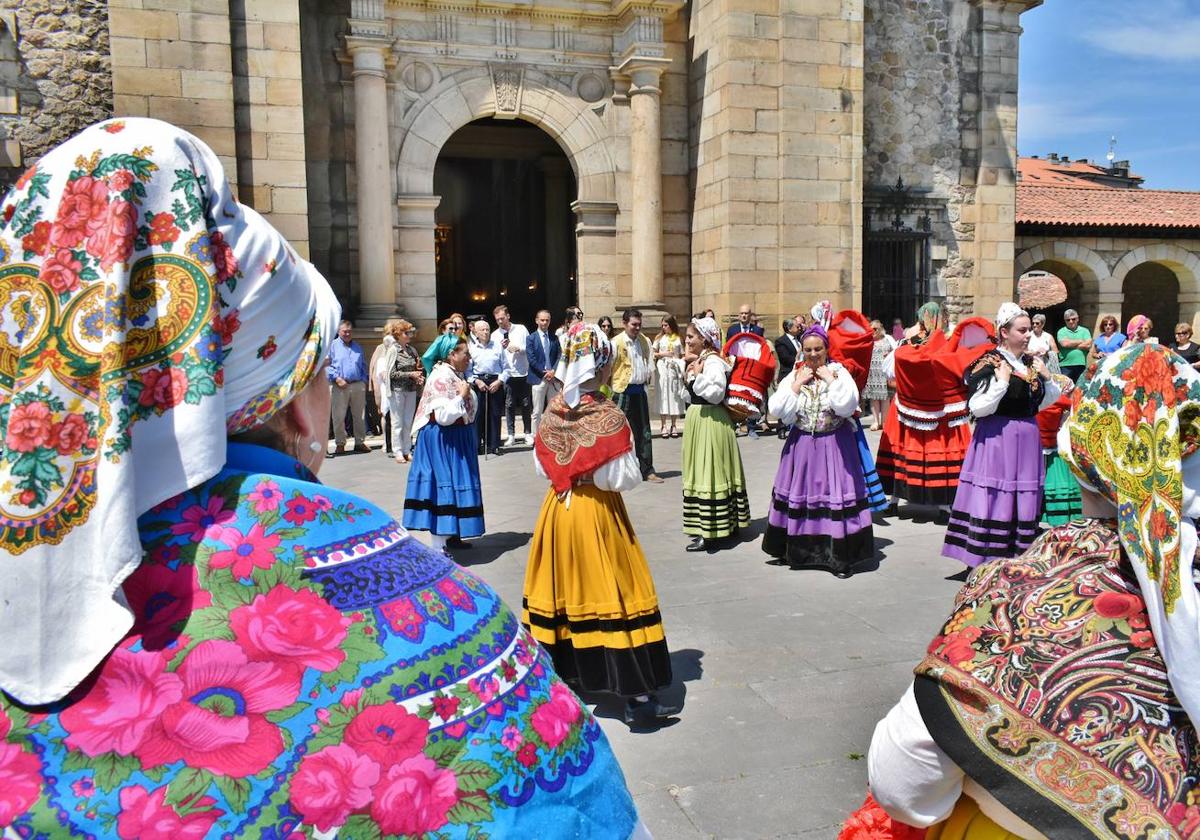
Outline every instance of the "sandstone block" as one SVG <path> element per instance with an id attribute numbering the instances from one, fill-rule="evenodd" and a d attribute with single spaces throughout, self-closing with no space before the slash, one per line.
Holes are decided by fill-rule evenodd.
<path id="1" fill-rule="evenodd" d="M 303 133 L 299 133 L 303 128 L 302 124 L 296 126 L 297 132 L 290 133 L 268 132 L 267 137 L 267 153 L 269 158 L 273 160 L 305 160 L 305 139 Z"/>
<path id="2" fill-rule="evenodd" d="M 294 23 L 263 23 L 264 44 L 267 49 L 289 52 L 300 52 L 300 27 L 298 21 Z"/>
<path id="3" fill-rule="evenodd" d="M 179 35 L 182 40 L 208 43 L 229 44 L 231 40 L 230 22 L 227 14 L 202 14 L 186 12 L 177 15 L 178 21 Z"/>
<path id="4" fill-rule="evenodd" d="M 233 94 L 233 81 L 230 72 L 193 70 L 182 72 L 182 96 L 190 98 L 232 100 Z M 178 73 L 181 71 L 169 71 Z"/>
<path id="5" fill-rule="evenodd" d="M 110 51 L 113 67 L 146 67 L 145 41 L 141 38 L 131 37 L 110 37 Z"/>
<path id="6" fill-rule="evenodd" d="M 173 70 L 116 67 L 113 71 L 113 87 L 115 95 L 127 95 L 159 97 L 177 97 L 181 95 L 181 83 L 179 71 Z"/>
<path id="7" fill-rule="evenodd" d="M 109 15 L 109 26 L 110 36 L 162 40 L 173 40 L 179 38 L 179 28 L 178 15 L 172 12 L 124 8 L 112 8 Z"/>

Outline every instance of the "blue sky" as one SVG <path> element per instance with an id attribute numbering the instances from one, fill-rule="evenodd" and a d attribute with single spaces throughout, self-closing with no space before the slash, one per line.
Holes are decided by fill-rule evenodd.
<path id="1" fill-rule="evenodd" d="M 1117 160 L 1130 159 L 1134 172 L 1145 177 L 1144 188 L 1200 190 L 1200 0 L 1045 0 L 1043 5 L 1022 15 L 1020 74 L 1019 151 L 1024 156 L 1057 153 L 1104 163 L 1110 136 L 1115 135 Z"/>

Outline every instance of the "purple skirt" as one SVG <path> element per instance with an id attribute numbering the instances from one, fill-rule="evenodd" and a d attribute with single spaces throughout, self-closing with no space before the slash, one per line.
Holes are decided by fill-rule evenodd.
<path id="1" fill-rule="evenodd" d="M 978 420 L 963 467 L 941 555 L 959 560 L 971 567 L 996 559 L 1016 557 L 1026 550 L 1038 535 L 1045 469 L 1036 419 L 990 416 Z"/>
<path id="2" fill-rule="evenodd" d="M 814 435 L 793 427 L 785 444 L 774 484 L 763 548 L 766 553 L 785 560 L 795 568 L 820 568 L 835 572 L 847 572 L 854 563 L 875 555 L 870 501 L 853 425 L 845 423 L 830 433 Z"/>

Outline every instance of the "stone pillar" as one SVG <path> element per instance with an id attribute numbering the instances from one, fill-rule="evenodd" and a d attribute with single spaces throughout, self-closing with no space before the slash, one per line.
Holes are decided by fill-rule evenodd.
<path id="1" fill-rule="evenodd" d="M 663 70 L 671 63 L 667 59 L 650 57 L 632 57 L 622 64 L 620 70 L 630 77 L 631 143 L 632 219 L 632 303 L 643 309 L 664 310 L 661 124 L 659 84 Z"/>
<path id="2" fill-rule="evenodd" d="M 979 19 L 978 42 L 979 89 L 978 104 L 979 164 L 977 173 L 974 284 L 974 313 L 990 317 L 1003 301 L 1012 300 L 1015 293 L 1014 270 L 1015 248 L 1015 200 L 1019 38 L 1021 31 L 1019 14 L 1041 4 L 1042 0 L 970 0 L 978 9 Z"/>
<path id="3" fill-rule="evenodd" d="M 400 273 L 404 291 L 403 302 L 403 315 L 419 328 L 418 340 L 422 342 L 432 341 L 436 336 L 436 327 L 439 316 L 437 309 L 437 269 L 435 235 L 436 223 L 436 211 L 441 199 L 436 195 L 402 195 L 397 196 L 398 225 L 400 249 Z"/>
<path id="4" fill-rule="evenodd" d="M 346 36 L 346 47 L 352 57 L 355 111 L 357 220 L 360 296 L 359 316 L 363 326 L 376 326 L 397 313 L 393 249 L 393 179 L 390 166 L 388 121 L 387 71 L 390 58 L 391 39 L 367 30 L 352 19 L 352 34 Z"/>

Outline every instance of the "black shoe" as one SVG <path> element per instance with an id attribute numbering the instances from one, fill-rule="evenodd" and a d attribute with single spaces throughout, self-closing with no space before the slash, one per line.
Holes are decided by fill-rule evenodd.
<path id="1" fill-rule="evenodd" d="M 940 526 L 948 526 L 950 519 L 950 512 L 939 510 L 935 519 L 936 524 Z"/>
<path id="2" fill-rule="evenodd" d="M 833 571 L 834 576 L 840 579 L 847 579 L 853 576 L 853 571 L 849 569 L 845 569 L 841 570 Z"/>
<path id="3" fill-rule="evenodd" d="M 649 699 L 644 701 L 639 701 L 632 699 L 627 700 L 623 712 L 623 720 L 628 726 L 636 723 L 645 724 L 679 715 L 682 707 L 662 704 L 655 695 L 651 695 Z"/>
<path id="4" fill-rule="evenodd" d="M 445 545 L 449 548 L 460 550 L 472 549 L 473 545 L 466 542 L 457 536 L 452 536 L 447 538 Z"/>
<path id="5" fill-rule="evenodd" d="M 699 552 L 707 550 L 707 543 L 705 539 L 697 536 L 693 538 L 685 548 L 685 551 L 690 552 Z"/>

